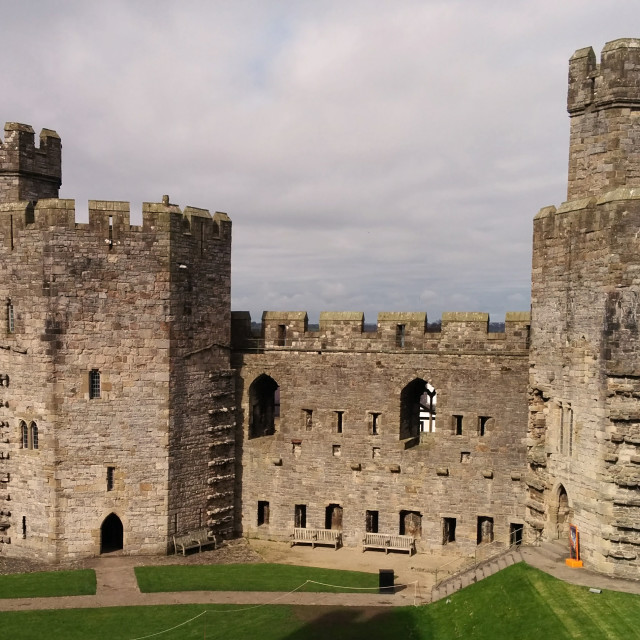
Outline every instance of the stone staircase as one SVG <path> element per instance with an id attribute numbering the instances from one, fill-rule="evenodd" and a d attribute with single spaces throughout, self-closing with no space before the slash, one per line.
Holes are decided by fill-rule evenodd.
<path id="1" fill-rule="evenodd" d="M 500 554 L 480 562 L 470 567 L 452 575 L 443 580 L 433 587 L 431 595 L 431 601 L 433 602 L 446 597 L 505 568 L 523 560 L 519 547 L 513 547 L 505 550 Z"/>

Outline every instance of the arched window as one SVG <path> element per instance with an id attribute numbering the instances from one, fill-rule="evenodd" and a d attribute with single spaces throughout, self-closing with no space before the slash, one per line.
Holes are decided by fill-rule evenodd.
<path id="1" fill-rule="evenodd" d="M 31 447 L 34 449 L 38 449 L 39 445 L 38 428 L 36 422 L 31 422 L 30 425 Z"/>
<path id="2" fill-rule="evenodd" d="M 435 431 L 436 398 L 437 394 L 433 386 L 419 378 L 407 384 L 401 393 L 400 422 L 400 439 L 404 439 L 418 436 L 421 431 L 428 432 Z"/>
<path id="3" fill-rule="evenodd" d="M 21 448 L 28 449 L 29 447 L 29 434 L 27 425 L 24 421 L 20 421 L 20 430 Z"/>
<path id="4" fill-rule="evenodd" d="M 250 414 L 250 418 L 249 433 L 250 437 L 257 437 L 274 434 L 275 430 L 275 419 L 279 416 L 280 410 L 280 394 L 278 385 L 275 380 L 266 374 L 261 374 L 251 385 L 249 390 Z"/>

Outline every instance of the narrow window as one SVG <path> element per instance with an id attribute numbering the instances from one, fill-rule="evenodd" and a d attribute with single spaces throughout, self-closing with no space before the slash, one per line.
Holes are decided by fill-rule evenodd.
<path id="1" fill-rule="evenodd" d="M 443 539 L 442 544 L 445 545 L 449 543 L 455 542 L 456 538 L 455 536 L 456 528 L 456 518 L 445 517 L 443 520 Z"/>
<path id="2" fill-rule="evenodd" d="M 306 504 L 296 504 L 294 512 L 294 526 L 297 528 L 306 528 Z"/>
<path id="3" fill-rule="evenodd" d="M 493 541 L 493 518 L 485 516 L 478 516 L 477 521 L 477 544 L 482 544 L 489 543 Z"/>
<path id="4" fill-rule="evenodd" d="M 369 412 L 369 431 L 370 435 L 378 435 L 379 431 L 380 419 L 381 413 L 377 412 Z"/>
<path id="5" fill-rule="evenodd" d="M 107 474 L 106 479 L 107 491 L 112 491 L 114 488 L 114 479 L 115 467 L 110 466 L 108 467 L 107 468 Z"/>
<path id="6" fill-rule="evenodd" d="M 564 408 L 559 404 L 560 421 L 559 436 L 559 446 L 558 448 L 560 453 L 564 453 Z"/>
<path id="7" fill-rule="evenodd" d="M 20 423 L 20 428 L 21 448 L 25 449 L 29 449 L 29 436 L 27 424 L 23 420 Z"/>
<path id="8" fill-rule="evenodd" d="M 523 525 L 518 523 L 510 523 L 510 546 L 518 546 L 522 544 L 523 532 Z"/>
<path id="9" fill-rule="evenodd" d="M 37 424 L 34 422 L 30 422 L 31 447 L 37 450 L 39 447 L 39 437 Z"/>
<path id="10" fill-rule="evenodd" d="M 335 412 L 336 416 L 336 431 L 339 435 L 343 433 L 343 419 L 344 411 L 337 411 Z"/>
<path id="11" fill-rule="evenodd" d="M 10 218 L 10 247 L 12 251 L 14 248 L 14 228 L 13 215 L 11 215 Z"/>
<path id="12" fill-rule="evenodd" d="M 313 411 L 310 409 L 303 409 L 302 412 L 303 425 L 306 431 L 311 431 L 313 424 Z"/>
<path id="13" fill-rule="evenodd" d="M 9 300 L 7 303 L 7 333 L 15 333 L 14 314 L 14 308 L 12 302 Z"/>
<path id="14" fill-rule="evenodd" d="M 274 418 L 279 418 L 280 416 L 280 389 L 281 388 L 277 387 L 274 392 L 274 408 L 273 412 Z"/>
<path id="15" fill-rule="evenodd" d="M 569 407 L 568 413 L 569 411 L 569 438 L 568 455 L 571 457 L 573 453 L 573 442 L 574 428 L 573 413 L 573 409 Z"/>
<path id="16" fill-rule="evenodd" d="M 258 526 L 269 525 L 269 514 L 270 516 L 269 501 L 258 501 L 258 507 L 257 522 Z"/>
<path id="17" fill-rule="evenodd" d="M 463 416 L 461 415 L 453 415 L 452 418 L 453 426 L 455 433 L 455 435 L 462 435 L 463 431 Z"/>
<path id="18" fill-rule="evenodd" d="M 174 533 L 177 533 L 178 531 L 178 514 L 176 513 L 174 513 L 173 518 L 173 527 Z"/>
<path id="19" fill-rule="evenodd" d="M 379 513 L 377 510 L 366 510 L 366 519 L 365 524 L 367 533 L 378 533 L 378 529 Z"/>
<path id="20" fill-rule="evenodd" d="M 299 440 L 293 440 L 292 443 L 292 452 L 294 456 L 299 457 L 301 454 L 301 446 L 302 442 Z"/>
<path id="21" fill-rule="evenodd" d="M 200 227 L 200 237 L 199 241 L 200 245 L 200 255 L 203 256 L 204 254 L 204 220 L 201 220 Z"/>
<path id="22" fill-rule="evenodd" d="M 98 369 L 92 369 L 89 374 L 89 399 L 95 399 L 100 398 L 101 394 L 101 390 L 100 373 Z"/>
<path id="23" fill-rule="evenodd" d="M 396 328 L 396 347 L 405 347 L 405 341 L 406 325 L 402 324 L 398 324 Z"/>
<path id="24" fill-rule="evenodd" d="M 203 525 L 202 521 L 203 519 L 203 510 L 204 509 L 200 508 L 198 510 L 199 527 L 202 527 Z"/>
<path id="25" fill-rule="evenodd" d="M 490 417 L 486 416 L 479 416 L 478 421 L 478 431 L 480 436 L 485 436 L 487 431 L 487 427 L 489 423 L 490 419 Z"/>
<path id="26" fill-rule="evenodd" d="M 22 519 L 22 537 L 24 540 L 27 536 L 27 525 L 26 516 L 23 516 Z"/>
<path id="27" fill-rule="evenodd" d="M 109 226 L 108 233 L 108 241 L 110 250 L 113 246 L 113 216 L 109 216 L 108 219 Z"/>
<path id="28" fill-rule="evenodd" d="M 332 445 L 332 452 L 334 457 L 340 457 L 341 455 L 341 445 L 337 444 L 333 444 L 335 445 Z"/>
<path id="29" fill-rule="evenodd" d="M 286 346 L 286 339 L 287 329 L 286 325 L 282 324 L 281 323 L 278 327 L 277 345 L 280 346 Z"/>

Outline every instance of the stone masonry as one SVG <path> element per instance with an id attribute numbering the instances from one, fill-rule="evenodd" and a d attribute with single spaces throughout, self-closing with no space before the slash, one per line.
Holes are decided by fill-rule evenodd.
<path id="1" fill-rule="evenodd" d="M 90 201 L 88 224 L 75 223 L 74 201 L 59 199 L 61 145 L 57 133 L 44 129 L 37 148 L 32 127 L 8 122 L 0 149 L 1 332 L 0 355 L 0 555 L 56 560 L 91 556 L 120 547 L 124 553 L 166 553 L 173 535 L 207 526 L 216 537 L 239 535 L 286 540 L 295 527 L 342 529 L 345 545 L 358 545 L 366 531 L 414 536 L 419 551 L 467 555 L 482 544 L 566 538 L 570 522 L 579 528 L 582 556 L 588 566 L 613 575 L 638 578 L 640 538 L 640 258 L 640 40 L 624 39 L 606 44 L 599 64 L 591 48 L 578 50 L 570 60 L 568 107 L 571 123 L 567 203 L 542 209 L 534 221 L 531 312 L 508 312 L 503 333 L 492 333 L 485 313 L 444 313 L 440 327 L 428 324 L 426 313 L 380 312 L 374 331 L 365 330 L 363 313 L 322 312 L 317 330 L 310 330 L 305 312 L 264 312 L 260 332 L 254 332 L 248 312 L 230 312 L 231 223 L 227 215 L 169 203 L 144 204 L 142 226 L 130 225 L 128 203 Z M 427 429 L 418 420 L 427 397 L 433 402 Z"/>

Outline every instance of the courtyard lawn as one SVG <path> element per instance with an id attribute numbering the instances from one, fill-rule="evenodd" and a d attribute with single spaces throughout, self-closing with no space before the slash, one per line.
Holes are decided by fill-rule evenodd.
<path id="1" fill-rule="evenodd" d="M 135 572 L 141 592 L 206 591 L 281 591 L 286 592 L 294 590 L 312 592 L 353 592 L 355 588 L 363 592 L 377 593 L 378 581 L 378 574 L 276 564 L 261 563 L 255 564 L 202 565 L 190 566 L 177 565 L 136 567 Z M 306 584 L 308 580 L 315 581 Z"/>
<path id="2" fill-rule="evenodd" d="M 587 588 L 568 585 L 521 563 L 467 588 L 438 603 L 419 607 L 384 608 L 263 606 L 185 605 L 70 610 L 2 612 L 2 636 L 16 640 L 33 640 L 40 637 L 55 640 L 134 640 L 152 635 L 159 640 L 242 640 L 253 638 L 264 640 L 319 640 L 327 638 L 346 640 L 371 639 L 382 640 L 402 638 L 409 640 L 536 640 L 544 639 L 625 640 L 637 637 L 640 626 L 640 596 L 607 591 L 600 594 L 590 594 Z"/>
<path id="3" fill-rule="evenodd" d="M 96 594 L 96 580 L 95 571 L 88 570 L 40 572 L 4 575 L 0 576 L 0 598 L 22 598 L 91 595 Z"/>

